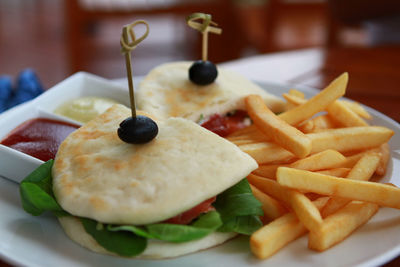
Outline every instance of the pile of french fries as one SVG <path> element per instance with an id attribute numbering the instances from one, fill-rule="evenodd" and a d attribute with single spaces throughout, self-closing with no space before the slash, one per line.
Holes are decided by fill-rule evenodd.
<path id="1" fill-rule="evenodd" d="M 263 205 L 264 212 L 263 221 L 265 225 L 251 236 L 250 245 L 252 252 L 260 259 L 268 258 L 292 241 L 308 232 L 308 248 L 318 251 L 323 251 L 342 241 L 358 228 L 369 220 L 378 210 L 382 206 L 400 209 L 400 189 L 390 184 L 386 184 L 370 181 L 385 174 L 390 155 L 388 143 L 394 132 L 388 128 L 368 125 L 367 121 L 372 116 L 358 103 L 338 99 L 345 94 L 349 75 L 345 72 L 318 94 L 307 100 L 301 92 L 293 89 L 283 95 L 287 102 L 287 111 L 277 115 L 270 111 L 258 95 L 250 95 L 245 100 L 246 108 L 253 124 L 230 135 L 228 139 L 254 158 L 259 164 L 259 168 L 254 171 L 248 177 L 253 192 Z"/>

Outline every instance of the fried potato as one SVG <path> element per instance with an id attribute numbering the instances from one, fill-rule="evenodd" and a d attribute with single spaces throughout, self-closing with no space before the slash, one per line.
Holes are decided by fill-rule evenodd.
<path id="1" fill-rule="evenodd" d="M 294 89 L 290 89 L 288 93 L 289 94 L 297 97 L 302 98 L 304 99 L 305 97 L 304 93 L 298 90 Z"/>
<path id="2" fill-rule="evenodd" d="M 367 181 L 370 179 L 377 168 L 381 158 L 381 154 L 373 152 L 365 154 L 355 165 L 347 176 L 348 179 L 352 179 L 356 180 Z M 331 197 L 321 212 L 322 217 L 324 218 L 329 215 L 351 202 L 351 199 L 338 197 Z"/>
<path id="3" fill-rule="evenodd" d="M 329 149 L 333 149 L 341 152 L 361 150 L 380 146 L 381 144 L 385 143 L 393 136 L 394 132 L 386 127 L 374 126 L 368 126 L 364 127 L 353 127 L 333 129 L 327 130 L 323 132 L 306 134 L 312 141 L 312 148 L 311 153 L 317 153 Z"/>
<path id="4" fill-rule="evenodd" d="M 312 155 L 306 158 L 302 159 L 290 164 L 289 166 L 293 168 L 306 170 L 313 171 L 328 169 L 332 168 L 342 163 L 347 160 L 346 159 L 342 154 L 334 150 L 330 149 L 317 153 Z"/>
<path id="5" fill-rule="evenodd" d="M 283 95 L 287 102 L 287 110 L 279 115 L 273 114 L 258 96 L 248 96 L 245 100 L 246 109 L 254 124 L 231 135 L 227 139 L 239 146 L 241 150 L 252 156 L 259 164 L 259 168 L 247 177 L 255 196 L 262 202 L 266 216 L 264 222 L 275 219 L 254 233 L 250 239 L 250 246 L 254 255 L 261 259 L 268 258 L 287 244 L 309 231 L 309 248 L 322 252 L 343 240 L 361 225 L 368 221 L 377 211 L 380 205 L 400 209 L 400 189 L 390 184 L 380 184 L 368 181 L 375 174 L 384 176 L 390 159 L 390 151 L 388 142 L 395 132 L 385 127 L 369 126 L 366 120 L 372 117 L 358 102 L 338 99 L 345 93 L 349 75 L 344 73 L 311 99 L 305 99 L 304 94 L 294 89 Z"/>
<path id="6" fill-rule="evenodd" d="M 337 99 L 345 94 L 345 92 L 348 80 L 348 74 L 344 73 L 336 79 L 324 89 L 319 93 L 310 99 L 306 102 L 294 108 L 284 112 L 279 115 L 280 118 L 286 122 L 291 125 L 297 125 L 302 122 L 310 118 L 317 113 L 324 110 L 332 103 Z"/>
<path id="7" fill-rule="evenodd" d="M 292 163 L 288 164 L 280 164 L 262 165 L 257 169 L 253 171 L 253 175 L 254 174 L 272 179 L 276 179 L 276 171 L 278 167 L 286 166 L 287 167 L 312 171 L 324 170 L 331 169 L 338 165 L 340 165 L 347 160 L 342 154 L 334 150 L 326 150 L 315 154 L 303 159 L 300 159 Z M 349 169 L 340 169 L 336 171 L 336 172 L 342 175 Z M 334 171 L 330 171 L 334 173 Z"/>
<path id="8" fill-rule="evenodd" d="M 275 181 L 271 179 L 261 177 L 253 174 L 249 174 L 247 177 L 249 183 L 256 187 L 263 192 L 284 204 L 285 207 L 290 207 L 290 200 L 287 194 L 287 189 L 285 188 Z"/>
<path id="9" fill-rule="evenodd" d="M 230 134 L 228 137 L 229 138 L 237 136 L 239 136 L 251 133 L 257 132 L 259 131 L 255 125 L 253 124 L 251 125 L 246 127 L 238 130 Z"/>
<path id="10" fill-rule="evenodd" d="M 308 246 L 311 249 L 319 251 L 323 251 L 329 248 L 343 240 L 359 227 L 364 224 L 378 211 L 379 207 L 377 204 L 363 202 L 357 201 L 353 201 L 337 212 L 325 218 L 321 226 L 313 231 L 310 232 Z"/>
<path id="11" fill-rule="evenodd" d="M 265 193 L 282 202 L 287 206 L 291 208 L 296 214 L 300 221 L 304 224 L 307 229 L 311 229 L 317 227 L 322 223 L 322 218 L 318 210 L 306 196 L 302 193 L 295 190 L 288 189 L 282 186 L 276 182 L 272 180 L 254 175 L 250 174 L 247 178 L 251 184 L 255 186 Z"/>
<path id="12" fill-rule="evenodd" d="M 277 201 L 268 195 L 264 193 L 256 187 L 250 184 L 251 189 L 253 194 L 262 204 L 262 208 L 264 213 L 263 218 L 263 222 L 268 222 L 273 220 L 279 217 L 288 212 L 288 210 Z"/>
<path id="13" fill-rule="evenodd" d="M 353 111 L 361 117 L 369 120 L 369 119 L 373 118 L 372 117 L 364 107 L 358 103 L 353 101 L 345 100 L 340 101 L 342 102 Z"/>
<path id="14" fill-rule="evenodd" d="M 293 212 L 284 215 L 280 217 L 268 224 L 261 228 L 251 235 L 250 240 L 250 247 L 252 252 L 260 259 L 264 259 L 270 257 L 286 245 L 295 240 L 307 232 L 307 230 L 297 217 Z M 320 208 L 325 204 L 326 198 L 320 198 L 312 203 L 318 208 Z"/>
<path id="15" fill-rule="evenodd" d="M 353 111 L 341 101 L 335 101 L 335 102 L 328 106 L 327 111 L 332 120 L 333 120 L 338 124 L 344 127 L 369 126 L 368 125 L 358 114 Z"/>
<path id="16" fill-rule="evenodd" d="M 239 145 L 239 148 L 243 151 L 247 153 L 251 156 L 256 160 L 258 164 L 263 164 L 281 162 L 286 162 L 296 157 L 292 153 L 286 150 L 278 145 L 274 143 L 266 142 L 261 143 L 247 144 L 243 145 Z"/>
<path id="17" fill-rule="evenodd" d="M 331 129 L 339 127 L 338 126 L 331 118 L 331 117 L 325 114 L 326 115 L 321 115 L 304 122 L 298 126 L 299 130 L 300 130 L 304 133 L 313 133 L 323 131 L 327 129 Z"/>
<path id="18" fill-rule="evenodd" d="M 261 132 L 268 136 L 277 144 L 301 158 L 307 156 L 311 150 L 311 141 L 300 131 L 287 123 L 272 112 L 266 105 L 261 97 L 257 95 L 248 95 L 245 99 L 246 108 L 250 117 Z"/>
<path id="19" fill-rule="evenodd" d="M 390 149 L 388 143 L 385 143 L 381 145 L 379 151 L 381 154 L 381 156 L 379 164 L 376 170 L 376 174 L 381 176 L 385 175 L 387 168 L 388 163 L 390 159 Z"/>
<path id="20" fill-rule="evenodd" d="M 285 166 L 291 166 L 288 164 L 272 164 L 268 165 L 261 165 L 255 170 L 252 173 L 256 175 L 271 179 L 276 179 L 276 171 L 278 167 Z"/>
<path id="21" fill-rule="evenodd" d="M 296 190 L 287 189 L 286 193 L 288 197 L 289 203 L 291 208 L 302 223 L 308 230 L 316 229 L 321 225 L 323 221 L 320 213 L 316 206 L 311 202 L 311 200 L 302 193 Z"/>
<path id="22" fill-rule="evenodd" d="M 335 196 L 374 203 L 382 206 L 400 209 L 400 189 L 390 185 L 366 181 L 360 181 L 348 179 L 344 179 L 312 172 L 284 167 L 280 167 L 277 171 L 277 182 L 282 186 L 307 192 L 314 192 L 322 195 Z"/>
<path id="23" fill-rule="evenodd" d="M 348 168 L 335 168 L 331 169 L 325 170 L 315 172 L 319 173 L 332 176 L 339 177 L 346 177 L 350 171 L 352 169 Z"/>

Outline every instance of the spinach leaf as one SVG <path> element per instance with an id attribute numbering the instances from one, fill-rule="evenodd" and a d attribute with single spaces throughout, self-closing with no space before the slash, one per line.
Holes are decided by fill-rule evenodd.
<path id="1" fill-rule="evenodd" d="M 99 244 L 107 250 L 111 252 L 115 253 L 121 256 L 130 257 L 138 255 L 142 253 L 145 249 L 147 245 L 147 239 L 143 237 L 137 235 L 131 232 L 125 231 L 111 231 L 107 230 L 107 227 L 97 227 L 100 225 L 97 221 L 85 218 L 80 218 L 86 232 L 94 238 L 97 242 Z"/>
<path id="2" fill-rule="evenodd" d="M 22 202 L 22 205 L 25 211 L 35 216 L 39 215 L 46 211 L 52 211 L 56 216 L 60 216 L 69 215 L 59 205 L 55 199 L 52 189 L 52 180 L 51 171 L 53 164 L 53 160 L 50 160 L 40 166 L 36 169 L 21 182 L 20 187 L 20 194 Z"/>
<path id="3" fill-rule="evenodd" d="M 256 216 L 262 216 L 263 212 L 261 207 L 262 205 L 253 195 L 247 179 L 246 178 L 217 196 L 217 198 L 213 205 L 220 214 L 224 225 L 217 231 L 224 231 L 222 232 L 232 231 L 244 234 L 250 234 L 262 226 L 260 219 Z"/>
<path id="4" fill-rule="evenodd" d="M 249 215 L 247 216 L 240 216 L 230 220 L 230 221 L 225 222 L 223 226 L 218 229 L 218 231 L 223 232 L 234 232 L 246 235 L 250 235 L 257 230 L 263 225 L 259 217 L 257 216 L 253 216 Z"/>
<path id="5" fill-rule="evenodd" d="M 109 225 L 107 229 L 111 231 L 128 231 L 140 236 L 147 238 L 161 240 L 169 242 L 173 242 L 177 243 L 186 242 L 199 239 L 213 232 L 221 226 L 222 226 L 222 222 L 219 215 L 217 211 L 212 211 L 200 216 L 199 219 L 190 225 L 169 224 L 165 223 L 160 223 L 147 225 L 140 227 L 130 225 L 116 226 Z"/>

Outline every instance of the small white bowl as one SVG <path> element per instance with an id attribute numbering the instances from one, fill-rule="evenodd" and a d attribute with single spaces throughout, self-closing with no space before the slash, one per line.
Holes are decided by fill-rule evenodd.
<path id="1" fill-rule="evenodd" d="M 130 108 L 129 95 L 126 87 L 112 81 L 84 72 L 80 72 L 71 76 L 48 90 L 36 98 L 0 114 L 0 140 L 3 140 L 11 131 L 24 122 L 30 119 L 37 118 L 48 118 L 81 125 L 81 123 L 63 116 L 54 113 L 55 109 L 64 102 L 80 97 L 89 96 L 94 96 L 110 98 Z M 43 161 L 21 152 L 0 144 L 0 176 L 7 178 L 19 183 L 36 168 L 43 163 Z"/>

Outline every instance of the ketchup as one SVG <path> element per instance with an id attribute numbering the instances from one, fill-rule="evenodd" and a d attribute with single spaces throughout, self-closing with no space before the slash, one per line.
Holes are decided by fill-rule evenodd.
<path id="1" fill-rule="evenodd" d="M 60 121 L 43 118 L 35 118 L 27 121 L 20 125 L 11 132 L 9 134 L 5 139 L 1 141 L 1 144 L 22 152 L 44 161 L 47 161 L 55 158 L 58 148 L 62 141 L 71 133 L 81 126 Z"/>
<path id="2" fill-rule="evenodd" d="M 234 114 L 230 115 L 224 116 L 217 114 L 212 115 L 209 119 L 200 125 L 205 128 L 217 134 L 222 137 L 225 137 L 234 132 L 247 126 L 244 122 L 244 120 L 247 116 L 247 112 L 242 110 L 237 110 Z"/>

